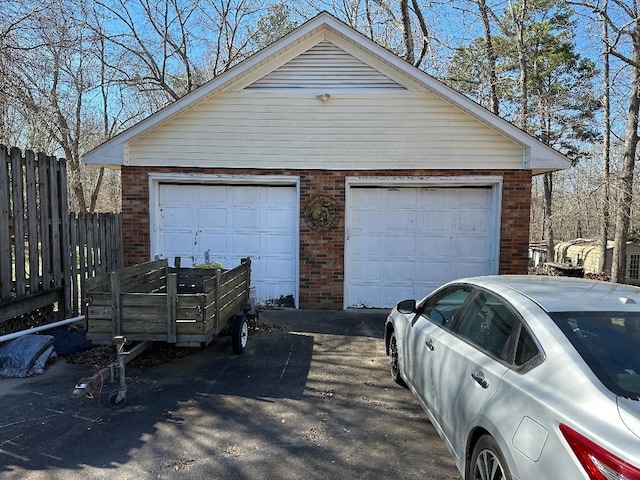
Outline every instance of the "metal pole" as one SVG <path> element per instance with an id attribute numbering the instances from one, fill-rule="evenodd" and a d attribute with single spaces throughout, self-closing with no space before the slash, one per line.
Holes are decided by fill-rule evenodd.
<path id="1" fill-rule="evenodd" d="M 38 327 L 34 327 L 29 329 L 0 336 L 0 343 L 7 341 L 29 334 L 72 323 L 85 320 L 85 315 L 79 315 L 81 316 L 74 317 L 44 325 Z"/>

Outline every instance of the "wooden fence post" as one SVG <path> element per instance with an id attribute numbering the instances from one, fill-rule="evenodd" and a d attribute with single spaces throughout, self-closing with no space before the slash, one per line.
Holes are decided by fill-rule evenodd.
<path id="1" fill-rule="evenodd" d="M 8 150 L 6 146 L 0 144 L 0 302 L 9 301 L 11 292 L 11 281 L 12 275 L 11 268 L 11 247 L 9 223 L 9 219 L 10 215 L 9 210 L 9 193 Z"/>

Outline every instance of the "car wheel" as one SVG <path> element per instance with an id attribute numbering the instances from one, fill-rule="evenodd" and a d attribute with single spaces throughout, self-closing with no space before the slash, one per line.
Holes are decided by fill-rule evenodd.
<path id="1" fill-rule="evenodd" d="M 394 382 L 406 388 L 406 384 L 402 378 L 400 374 L 399 365 L 399 360 L 398 347 L 395 332 L 392 332 L 389 342 L 389 363 L 391 376 Z"/>
<path id="2" fill-rule="evenodd" d="M 511 480 L 512 478 L 505 460 L 495 440 L 489 435 L 484 435 L 478 440 L 473 451 L 470 465 L 471 475 L 468 477 L 473 480 Z"/>

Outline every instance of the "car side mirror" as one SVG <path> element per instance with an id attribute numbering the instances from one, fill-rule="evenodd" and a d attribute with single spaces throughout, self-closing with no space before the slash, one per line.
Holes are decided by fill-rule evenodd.
<path id="1" fill-rule="evenodd" d="M 408 300 L 405 300 L 398 302 L 397 307 L 396 306 L 397 311 L 403 314 L 407 314 L 416 313 L 416 300 L 412 299 Z"/>

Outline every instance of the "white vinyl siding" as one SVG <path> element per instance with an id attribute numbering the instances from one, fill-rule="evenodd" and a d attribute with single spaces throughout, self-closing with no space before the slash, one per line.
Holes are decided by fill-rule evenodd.
<path id="1" fill-rule="evenodd" d="M 214 165 L 221 168 L 307 168 L 344 169 L 346 164 L 352 169 L 376 169 L 392 167 L 396 169 L 456 169 L 475 168 L 516 169 L 523 168 L 523 148 L 432 94 L 391 93 L 377 94 L 335 93 L 325 104 L 318 100 L 315 93 L 252 93 L 245 90 L 237 93 L 220 94 L 210 101 L 185 111 L 179 116 L 132 142 L 128 156 L 130 165 L 145 166 L 163 165 L 168 166 L 203 167 Z"/>
<path id="2" fill-rule="evenodd" d="M 84 161 L 95 164 L 134 166 L 166 165 L 171 166 L 236 168 L 306 168 L 341 169 L 346 161 L 355 170 L 376 169 L 393 164 L 399 169 L 452 169 L 483 168 L 532 170 L 534 174 L 566 168 L 570 164 L 566 158 L 464 96 L 404 61 L 326 13 L 322 13 L 290 34 L 87 154 Z M 331 97 L 325 103 L 316 98 L 327 94 Z"/>

